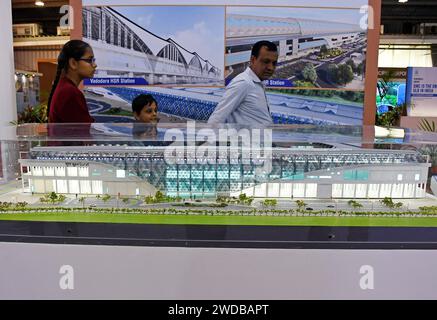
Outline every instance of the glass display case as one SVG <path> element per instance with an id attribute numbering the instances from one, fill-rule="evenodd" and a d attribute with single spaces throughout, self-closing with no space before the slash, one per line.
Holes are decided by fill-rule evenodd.
<path id="1" fill-rule="evenodd" d="M 157 126 L 133 124 L 57 124 L 32 124 L 1 128 L 0 217 L 0 239 L 27 242 L 205 247 L 280 248 L 434 248 L 437 237 L 437 184 L 433 175 L 437 157 L 437 133 L 410 130 L 373 127 L 284 125 L 258 129 L 230 126 L 211 128 L 204 124 L 189 122 L 185 123 L 161 123 Z"/>

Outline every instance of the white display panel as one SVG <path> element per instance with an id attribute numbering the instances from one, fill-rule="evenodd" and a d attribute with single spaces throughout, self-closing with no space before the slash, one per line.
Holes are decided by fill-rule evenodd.
<path id="1" fill-rule="evenodd" d="M 279 197 L 279 183 L 269 183 L 268 186 L 268 197 L 276 198 Z"/>
<path id="2" fill-rule="evenodd" d="M 332 197 L 335 198 L 340 198 L 342 197 L 342 193 L 343 185 L 341 184 L 333 184 L 332 187 Z"/>
<path id="3" fill-rule="evenodd" d="M 378 198 L 379 196 L 379 191 L 380 185 L 378 184 L 369 184 L 368 191 L 368 197 L 371 198 Z"/>
<path id="4" fill-rule="evenodd" d="M 34 166 L 32 168 L 32 174 L 35 176 L 43 176 L 43 171 L 42 167 L 38 167 Z"/>
<path id="5" fill-rule="evenodd" d="M 355 196 L 355 184 L 344 184 L 343 187 L 343 198 L 354 198 Z"/>
<path id="6" fill-rule="evenodd" d="M 81 193 L 84 194 L 91 194 L 91 185 L 90 181 L 86 180 L 82 180 L 80 181 L 80 185 Z"/>
<path id="7" fill-rule="evenodd" d="M 57 189 L 57 193 L 66 194 L 68 193 L 68 184 L 67 180 L 56 180 Z"/>
<path id="8" fill-rule="evenodd" d="M 402 184 L 393 184 L 392 187 L 392 198 L 403 198 L 403 189 L 404 185 Z"/>
<path id="9" fill-rule="evenodd" d="M 308 198 L 316 198 L 317 196 L 317 184 L 315 183 L 307 183 L 305 189 L 305 196 Z"/>
<path id="10" fill-rule="evenodd" d="M 69 180 L 69 193 L 75 194 L 79 194 L 80 193 L 80 189 L 79 182 L 78 180 Z"/>
<path id="11" fill-rule="evenodd" d="M 255 187 L 254 193 L 255 197 L 266 197 L 266 192 L 267 190 L 266 185 L 264 182 L 263 184 L 257 185 Z"/>
<path id="12" fill-rule="evenodd" d="M 290 183 L 281 183 L 280 186 L 280 197 L 283 198 L 290 198 L 292 195 L 292 184 Z"/>
<path id="13" fill-rule="evenodd" d="M 303 198 L 305 195 L 305 184 L 303 183 L 294 183 L 293 186 L 293 197 L 299 198 Z"/>
<path id="14" fill-rule="evenodd" d="M 286 249 L 180 248 L 108 246 L 49 244 L 0 243 L 0 284 L 0 299 L 135 299 L 158 300 L 228 300 L 355 299 L 437 299 L 434 267 L 437 263 L 437 250 L 378 250 Z M 235 270 L 251 270 L 242 275 Z M 166 310 L 160 319 L 168 317 Z M 397 276 L 393 277 L 394 269 Z"/>
<path id="15" fill-rule="evenodd" d="M 95 194 L 99 195 L 103 194 L 103 186 L 102 181 L 94 181 L 93 179 L 92 184 L 92 193 Z"/>
<path id="16" fill-rule="evenodd" d="M 55 176 L 55 168 L 53 167 L 45 167 L 43 168 L 44 174 L 44 176 L 48 176 L 51 177 Z"/>
<path id="17" fill-rule="evenodd" d="M 417 184 L 416 187 L 416 198 L 420 198 L 425 196 L 425 190 L 423 188 L 423 184 Z"/>
<path id="18" fill-rule="evenodd" d="M 404 191 L 404 198 L 414 198 L 415 192 L 415 184 L 405 184 Z"/>
<path id="19" fill-rule="evenodd" d="M 357 184 L 356 187 L 355 194 L 356 198 L 366 198 L 367 196 L 367 185 L 365 184 Z"/>
<path id="20" fill-rule="evenodd" d="M 392 185 L 390 184 L 381 184 L 380 187 L 380 194 L 379 196 L 380 198 L 391 197 L 391 189 Z"/>
<path id="21" fill-rule="evenodd" d="M 33 182 L 34 190 L 34 192 L 39 193 L 45 193 L 45 189 L 44 180 L 36 179 L 35 179 L 31 182 Z"/>
<path id="22" fill-rule="evenodd" d="M 79 177 L 88 177 L 89 175 L 89 168 L 87 167 L 79 167 L 78 169 Z"/>
<path id="23" fill-rule="evenodd" d="M 67 167 L 67 175 L 71 177 L 75 177 L 78 176 L 78 168 L 76 167 Z"/>
<path id="24" fill-rule="evenodd" d="M 45 193 L 47 193 L 54 192 L 56 188 L 55 189 L 54 183 L 55 185 L 54 181 L 56 180 L 52 180 L 46 179 L 45 182 Z M 30 181 L 29 184 L 31 184 Z"/>
<path id="25" fill-rule="evenodd" d="M 66 175 L 66 168 L 64 167 L 55 167 L 55 176 L 60 177 L 65 177 Z"/>

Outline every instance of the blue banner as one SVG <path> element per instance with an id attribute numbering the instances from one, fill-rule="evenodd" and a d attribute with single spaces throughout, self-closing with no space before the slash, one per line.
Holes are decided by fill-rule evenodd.
<path id="1" fill-rule="evenodd" d="M 266 81 L 266 85 L 269 87 L 292 87 L 294 86 L 292 82 L 293 81 L 291 81 L 287 79 L 270 79 Z"/>
<path id="2" fill-rule="evenodd" d="M 148 82 L 143 78 L 120 78 L 116 77 L 118 78 L 95 78 L 85 79 L 84 81 L 84 85 L 87 86 L 111 86 L 115 85 L 116 86 L 118 85 L 123 86 L 130 85 L 134 86 L 139 85 L 148 85 Z"/>
<path id="3" fill-rule="evenodd" d="M 293 82 L 287 79 L 271 79 L 264 81 L 264 82 L 267 87 L 284 87 L 282 88 L 294 87 Z M 227 79 L 225 81 L 226 86 L 232 81 L 228 79 Z"/>
<path id="4" fill-rule="evenodd" d="M 407 116 L 426 117 L 437 117 L 437 111 L 436 105 L 437 99 L 437 67 L 409 67 L 407 70 L 407 80 L 406 101 L 408 105 Z"/>

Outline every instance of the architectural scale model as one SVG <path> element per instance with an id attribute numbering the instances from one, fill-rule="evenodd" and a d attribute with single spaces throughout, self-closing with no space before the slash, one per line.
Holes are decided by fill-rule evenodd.
<path id="1" fill-rule="evenodd" d="M 63 147 L 36 147 L 31 149 L 28 159 L 20 159 L 23 187 L 28 192 L 43 194 L 53 192 L 64 194 L 144 196 L 154 194 L 159 191 L 169 196 L 185 198 L 215 198 L 219 196 L 236 196 L 243 194 L 257 198 L 298 198 L 331 199 L 340 198 L 381 199 L 387 197 L 402 199 L 409 198 L 424 198 L 430 164 L 426 156 L 414 151 L 400 150 L 318 148 L 309 149 L 291 148 L 273 148 L 267 154 L 271 156 L 271 171 L 258 173 L 268 160 L 265 154 L 256 158 L 249 155 L 252 160 L 244 161 L 242 148 L 233 152 L 239 152 L 238 156 L 231 157 L 228 148 L 219 148 L 215 156 L 203 159 L 189 158 L 189 152 L 183 148 L 175 149 L 178 156 L 174 164 L 168 164 L 165 158 L 166 146 L 103 146 Z"/>

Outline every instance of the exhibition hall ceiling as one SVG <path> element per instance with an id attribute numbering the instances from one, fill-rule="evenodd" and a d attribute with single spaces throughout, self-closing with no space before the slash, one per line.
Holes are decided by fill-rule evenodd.
<path id="1" fill-rule="evenodd" d="M 413 22 L 417 21 L 424 22 L 437 22 L 437 0 L 410 0 L 405 3 L 399 3 L 398 0 L 382 0 L 382 21 L 402 21 Z M 37 8 L 34 0 L 12 0 L 12 5 L 14 9 L 26 9 Z M 70 1 L 48 0 L 44 0 L 45 8 L 55 7 L 59 7 L 68 3 Z"/>
<path id="2" fill-rule="evenodd" d="M 62 16 L 60 12 L 60 7 L 69 3 L 68 1 L 44 0 L 44 7 L 38 7 L 35 5 L 35 1 L 23 0 L 12 0 L 13 14 L 13 24 L 18 24 L 39 23 L 42 27 L 43 31 L 43 35 L 56 35 L 57 26 L 59 25 L 59 21 Z"/>
<path id="3" fill-rule="evenodd" d="M 383 22 L 388 20 L 393 21 L 418 22 L 437 22 L 437 0 L 410 0 L 405 3 L 399 3 L 398 0 L 382 0 L 382 18 Z"/>
<path id="4" fill-rule="evenodd" d="M 35 1 L 27 0 L 12 0 L 12 7 L 15 8 L 36 8 Z M 68 4 L 69 1 L 49 0 L 44 0 L 44 6 L 47 7 L 59 7 L 63 5 Z"/>

